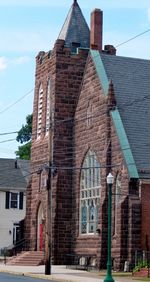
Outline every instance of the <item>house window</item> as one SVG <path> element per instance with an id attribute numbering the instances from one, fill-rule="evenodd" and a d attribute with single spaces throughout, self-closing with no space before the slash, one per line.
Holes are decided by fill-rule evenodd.
<path id="1" fill-rule="evenodd" d="M 47 96 L 46 111 L 46 134 L 49 130 L 50 124 L 50 88 L 51 82 L 50 84 L 50 79 L 48 80 L 47 89 Z"/>
<path id="2" fill-rule="evenodd" d="M 19 200 L 18 202 L 19 198 L 18 200 L 19 194 L 17 193 L 10 193 L 10 208 L 18 208 Z"/>
<path id="3" fill-rule="evenodd" d="M 82 166 L 80 180 L 80 233 L 83 234 L 95 234 L 98 227 L 98 215 L 100 200 L 100 166 L 99 162 L 98 162 L 95 154 L 91 151 L 89 151 L 86 156 Z"/>
<path id="4" fill-rule="evenodd" d="M 43 88 L 41 83 L 39 90 L 38 103 L 38 110 L 37 125 L 37 137 L 41 137 L 40 136 L 42 132 L 42 116 L 43 100 Z"/>
<path id="5" fill-rule="evenodd" d="M 6 192 L 6 197 L 5 208 L 8 209 L 23 209 L 23 192 L 18 193 L 14 192 Z"/>

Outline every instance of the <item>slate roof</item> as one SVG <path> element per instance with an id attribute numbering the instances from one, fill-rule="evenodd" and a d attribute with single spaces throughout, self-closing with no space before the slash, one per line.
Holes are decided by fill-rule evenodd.
<path id="1" fill-rule="evenodd" d="M 112 79 L 114 87 L 117 105 L 123 124 L 130 146 L 139 175 L 142 178 L 150 178 L 150 60 L 141 59 L 116 56 L 100 54 L 108 79 Z"/>
<path id="2" fill-rule="evenodd" d="M 80 43 L 80 47 L 89 48 L 90 44 L 90 33 L 89 28 L 87 24 L 80 8 L 77 2 L 77 1 L 74 0 L 74 2 L 67 16 L 63 26 L 60 33 L 58 37 L 58 39 L 62 39 L 65 40 L 65 45 L 71 47 L 72 45 L 72 43 Z"/>
<path id="3" fill-rule="evenodd" d="M 17 169 L 15 165 L 16 160 L 14 159 L 6 159 L 0 158 L 0 190 L 3 189 L 9 190 L 10 189 L 17 189 L 21 190 L 26 188 L 27 186 L 27 181 L 28 183 L 30 173 L 29 168 L 29 161 L 25 160 L 17 160 Z"/>

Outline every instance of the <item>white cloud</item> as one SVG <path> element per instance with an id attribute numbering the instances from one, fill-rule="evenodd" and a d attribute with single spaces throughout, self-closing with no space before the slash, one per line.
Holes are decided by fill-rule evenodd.
<path id="1" fill-rule="evenodd" d="M 45 28 L 43 27 L 37 31 L 28 30 L 20 30 L 8 29 L 10 30 L 5 29 L 5 32 L 1 30 L 0 31 L 0 38 L 3 38 L 0 45 L 0 52 L 40 52 L 38 51 L 43 50 L 47 51 L 51 49 L 59 33 L 59 29 L 60 28 L 51 26 L 49 30 L 47 27 L 47 25 Z"/>
<path id="2" fill-rule="evenodd" d="M 2 100 L 1 102 L 0 100 L 0 108 L 2 108 L 3 104 Z"/>
<path id="3" fill-rule="evenodd" d="M 15 58 L 9 62 L 12 63 L 14 65 L 20 65 L 28 63 L 30 61 L 30 57 L 28 56 L 22 56 Z"/>
<path id="4" fill-rule="evenodd" d="M 148 16 L 148 20 L 150 21 L 150 8 L 148 8 L 147 12 Z"/>
<path id="5" fill-rule="evenodd" d="M 0 57 L 0 71 L 2 71 L 9 67 L 9 66 L 14 65 L 12 66 L 20 65 L 28 63 L 31 59 L 29 56 L 19 56 L 21 57 L 16 57 L 12 59 L 11 59 L 4 57 Z"/>
<path id="6" fill-rule="evenodd" d="M 1 71 L 7 68 L 7 61 L 5 57 L 0 57 L 0 71 Z"/>

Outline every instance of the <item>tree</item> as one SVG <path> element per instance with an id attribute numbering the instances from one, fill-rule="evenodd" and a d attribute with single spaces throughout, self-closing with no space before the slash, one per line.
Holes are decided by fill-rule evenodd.
<path id="1" fill-rule="evenodd" d="M 33 115 L 31 114 L 26 117 L 26 124 L 21 126 L 23 127 L 20 129 L 16 138 L 17 142 L 20 142 L 21 144 L 26 143 L 23 145 L 18 147 L 18 149 L 15 153 L 20 159 L 24 159 L 28 160 L 30 159 L 31 147 L 32 128 L 32 119 Z"/>

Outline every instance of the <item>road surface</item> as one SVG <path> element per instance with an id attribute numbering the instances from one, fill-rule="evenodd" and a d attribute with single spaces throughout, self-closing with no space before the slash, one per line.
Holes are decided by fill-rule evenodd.
<path id="1" fill-rule="evenodd" d="M 17 275 L 2 273 L 0 273 L 0 282 L 45 282 L 43 281 L 47 282 L 50 281 L 48 282 L 53 282 L 55 281 L 49 280 L 32 278 L 25 276 L 21 275 Z"/>

